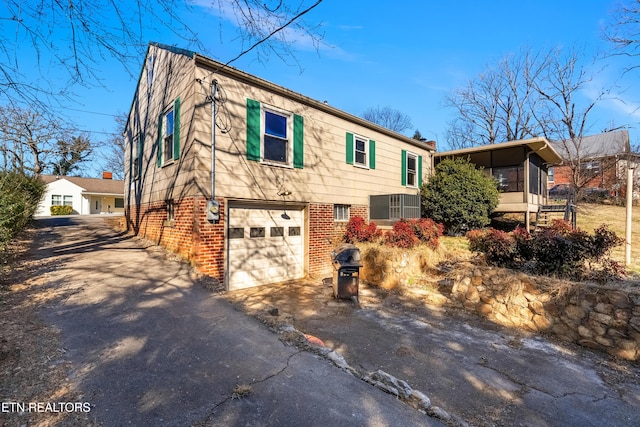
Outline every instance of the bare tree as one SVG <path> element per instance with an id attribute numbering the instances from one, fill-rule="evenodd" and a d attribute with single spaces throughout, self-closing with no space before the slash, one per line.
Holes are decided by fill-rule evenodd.
<path id="1" fill-rule="evenodd" d="M 361 117 L 369 121 L 396 132 L 401 133 L 412 127 L 412 123 L 409 116 L 389 106 L 380 107 L 379 105 L 375 107 L 371 107 L 367 109 L 362 113 Z"/>
<path id="2" fill-rule="evenodd" d="M 125 173 L 125 166 L 126 140 L 123 134 L 123 130 L 126 124 L 127 118 L 127 114 L 120 114 L 115 117 L 116 124 L 114 133 L 110 137 L 103 145 L 102 157 L 101 162 L 104 169 L 112 172 L 115 179 L 124 179 Z"/>
<path id="3" fill-rule="evenodd" d="M 475 79 L 468 82 L 466 86 L 455 91 L 445 99 L 445 105 L 456 110 L 457 116 L 449 125 L 447 133 L 447 143 L 452 148 L 464 148 L 526 138 L 535 134 L 538 130 L 532 111 L 536 104 L 536 98 L 528 82 L 534 80 L 539 72 L 539 67 L 536 63 L 537 57 L 530 49 L 525 49 L 518 54 L 507 56 L 501 60 L 495 68 L 489 67 Z"/>
<path id="4" fill-rule="evenodd" d="M 618 3 L 612 14 L 612 21 L 604 28 L 604 36 L 615 48 L 611 55 L 625 56 L 633 59 L 626 70 L 626 72 L 640 68 L 640 63 L 637 59 L 640 55 L 640 0 L 628 0 L 623 3 Z"/>
<path id="5" fill-rule="evenodd" d="M 52 173 L 55 175 L 67 176 L 79 170 L 82 163 L 89 161 L 93 154 L 93 145 L 88 136 L 83 135 L 73 136 L 69 139 L 64 139 L 58 140 L 55 155 L 55 159 L 52 164 Z"/>
<path id="6" fill-rule="evenodd" d="M 158 28 L 171 32 L 184 42 L 184 47 L 196 49 L 204 53 L 215 53 L 212 46 L 191 28 L 185 17 L 203 15 L 222 21 L 233 21 L 236 25 L 236 34 L 228 34 L 228 38 L 239 43 L 238 54 L 232 58 L 218 58 L 223 62 L 230 63 L 253 50 L 260 60 L 273 53 L 283 59 L 294 58 L 293 51 L 294 42 L 304 39 L 307 43 L 316 44 L 322 39 L 317 28 L 304 22 L 303 16 L 320 4 L 322 0 L 287 1 L 283 0 L 167 0 L 119 2 L 94 0 L 56 1 L 34 0 L 5 0 L 0 15 L 4 28 L 0 36 L 0 104 L 19 102 L 18 106 L 43 109 L 50 103 L 59 103 L 68 97 L 75 85 L 99 86 L 102 79 L 102 63 L 115 59 L 134 76 L 149 41 Z M 26 75 L 24 70 L 34 71 L 37 75 Z M 67 78 L 59 78 L 59 70 Z"/>
<path id="7" fill-rule="evenodd" d="M 591 74 L 579 63 L 580 55 L 573 50 L 565 54 L 559 49 L 551 50 L 543 59 L 540 66 L 541 72 L 537 79 L 532 79 L 529 83 L 538 95 L 541 101 L 534 112 L 542 133 L 549 141 L 554 141 L 563 158 L 563 165 L 569 167 L 571 171 L 572 183 L 575 189 L 579 190 L 594 178 L 595 174 L 603 172 L 586 166 L 589 160 L 603 156 L 605 146 L 594 151 L 593 147 L 586 144 L 585 139 L 589 126 L 590 111 L 607 95 L 607 90 L 602 90 L 589 100 L 580 103 L 576 98 L 592 80 Z"/>
<path id="8" fill-rule="evenodd" d="M 2 152 L 3 170 L 15 171 L 37 175 L 43 173 L 56 149 L 56 142 L 63 137 L 62 130 L 57 121 L 52 120 L 37 112 L 14 107 L 13 108 L 0 106 L 0 148 Z"/>

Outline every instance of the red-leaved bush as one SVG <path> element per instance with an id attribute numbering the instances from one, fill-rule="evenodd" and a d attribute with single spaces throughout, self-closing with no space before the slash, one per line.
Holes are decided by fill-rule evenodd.
<path id="1" fill-rule="evenodd" d="M 343 239 L 346 243 L 367 242 L 371 242 L 380 238 L 382 234 L 374 222 L 367 223 L 361 216 L 354 216 L 348 221 Z"/>
<path id="2" fill-rule="evenodd" d="M 392 231 L 386 233 L 385 239 L 389 245 L 402 248 L 410 248 L 422 242 L 432 249 L 436 249 L 439 245 L 439 239 L 443 234 L 444 229 L 443 225 L 436 222 L 429 218 L 422 218 L 418 219 L 402 219 L 394 224 Z"/>
<path id="3" fill-rule="evenodd" d="M 592 235 L 578 229 L 572 229 L 567 221 L 555 220 L 550 227 L 531 233 L 519 227 L 512 234 L 492 229 L 470 231 L 466 234 L 471 251 L 484 253 L 486 260 L 489 264 L 503 267 L 518 268 L 525 267 L 538 274 L 549 274 L 578 279 L 590 277 L 597 280 L 618 279 L 623 275 L 624 269 L 608 257 L 611 249 L 623 241 L 604 225 L 596 229 Z"/>
<path id="4" fill-rule="evenodd" d="M 421 218 L 408 220 L 402 219 L 395 223 L 392 230 L 386 232 L 384 236 L 384 241 L 387 245 L 403 248 L 410 248 L 418 244 L 423 243 L 432 249 L 436 249 L 439 245 L 439 238 L 443 235 L 444 229 L 443 225 L 436 222 L 429 218 Z M 373 222 L 367 223 L 361 216 L 354 216 L 348 221 L 343 239 L 346 243 L 369 242 L 373 242 L 378 240 L 382 237 L 382 233 Z"/>

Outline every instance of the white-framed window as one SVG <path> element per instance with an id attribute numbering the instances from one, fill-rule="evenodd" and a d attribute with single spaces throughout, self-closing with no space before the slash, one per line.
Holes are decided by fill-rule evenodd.
<path id="1" fill-rule="evenodd" d="M 555 180 L 555 172 L 554 167 L 549 167 L 547 175 L 547 181 L 550 182 L 554 182 Z"/>
<path id="2" fill-rule="evenodd" d="M 71 195 L 52 195 L 51 198 L 51 205 L 54 206 L 73 206 L 73 196 Z"/>
<path id="3" fill-rule="evenodd" d="M 262 122 L 264 127 L 262 134 L 262 142 L 261 146 L 262 152 L 262 158 L 264 162 L 282 165 L 292 165 L 292 146 L 291 142 L 292 128 L 292 121 L 291 114 L 271 108 L 263 108 L 262 111 L 263 118 Z"/>
<path id="4" fill-rule="evenodd" d="M 163 165 L 173 161 L 174 135 L 174 122 L 174 111 L 173 106 L 171 109 L 163 114 L 162 135 L 163 147 L 162 151 L 163 155 Z"/>
<path id="5" fill-rule="evenodd" d="M 368 158 L 368 146 L 369 144 L 368 139 L 354 134 L 354 164 L 363 167 L 369 167 Z"/>
<path id="6" fill-rule="evenodd" d="M 136 179 L 140 177 L 142 160 L 141 134 L 137 134 L 134 138 L 132 142 L 132 151 L 131 155 L 132 157 L 131 162 L 132 160 L 131 169 L 132 179 Z"/>
<path id="7" fill-rule="evenodd" d="M 418 178 L 417 180 L 418 172 L 418 155 L 408 152 L 407 151 L 406 160 L 406 182 L 407 186 L 412 187 L 418 187 Z"/>
<path id="8" fill-rule="evenodd" d="M 167 221 L 174 221 L 175 219 L 175 205 L 174 200 L 168 200 L 167 199 L 166 204 Z"/>
<path id="9" fill-rule="evenodd" d="M 337 221 L 348 221 L 350 217 L 350 205 L 336 204 L 334 206 L 334 220 Z"/>

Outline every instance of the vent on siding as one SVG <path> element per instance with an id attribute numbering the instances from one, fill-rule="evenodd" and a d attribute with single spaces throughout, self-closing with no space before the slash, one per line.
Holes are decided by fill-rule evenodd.
<path id="1" fill-rule="evenodd" d="M 420 195 L 416 194 L 392 194 L 388 195 L 380 195 L 370 196 L 370 220 L 398 220 L 404 218 L 419 218 L 421 209 L 420 206 Z"/>

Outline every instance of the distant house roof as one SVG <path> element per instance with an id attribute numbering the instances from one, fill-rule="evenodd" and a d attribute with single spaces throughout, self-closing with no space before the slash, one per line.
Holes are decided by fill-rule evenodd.
<path id="1" fill-rule="evenodd" d="M 124 195 L 124 181 L 122 180 L 103 179 L 75 177 L 48 175 L 41 175 L 40 178 L 47 184 L 63 179 L 68 181 L 82 188 L 84 193 L 95 194 Z"/>
<path id="2" fill-rule="evenodd" d="M 458 156 L 468 154 L 497 150 L 522 146 L 527 146 L 531 151 L 535 152 L 547 163 L 552 165 L 561 163 L 562 159 L 559 154 L 549 142 L 544 138 L 539 137 L 524 140 L 520 140 L 486 145 L 462 149 L 435 153 L 435 157 L 441 157 Z"/>
<path id="3" fill-rule="evenodd" d="M 550 142 L 559 154 L 565 159 L 574 159 L 579 158 L 586 159 L 591 158 L 608 157 L 617 155 L 630 153 L 629 133 L 628 130 L 619 130 L 593 135 L 583 137 L 575 142 L 568 140 Z"/>

